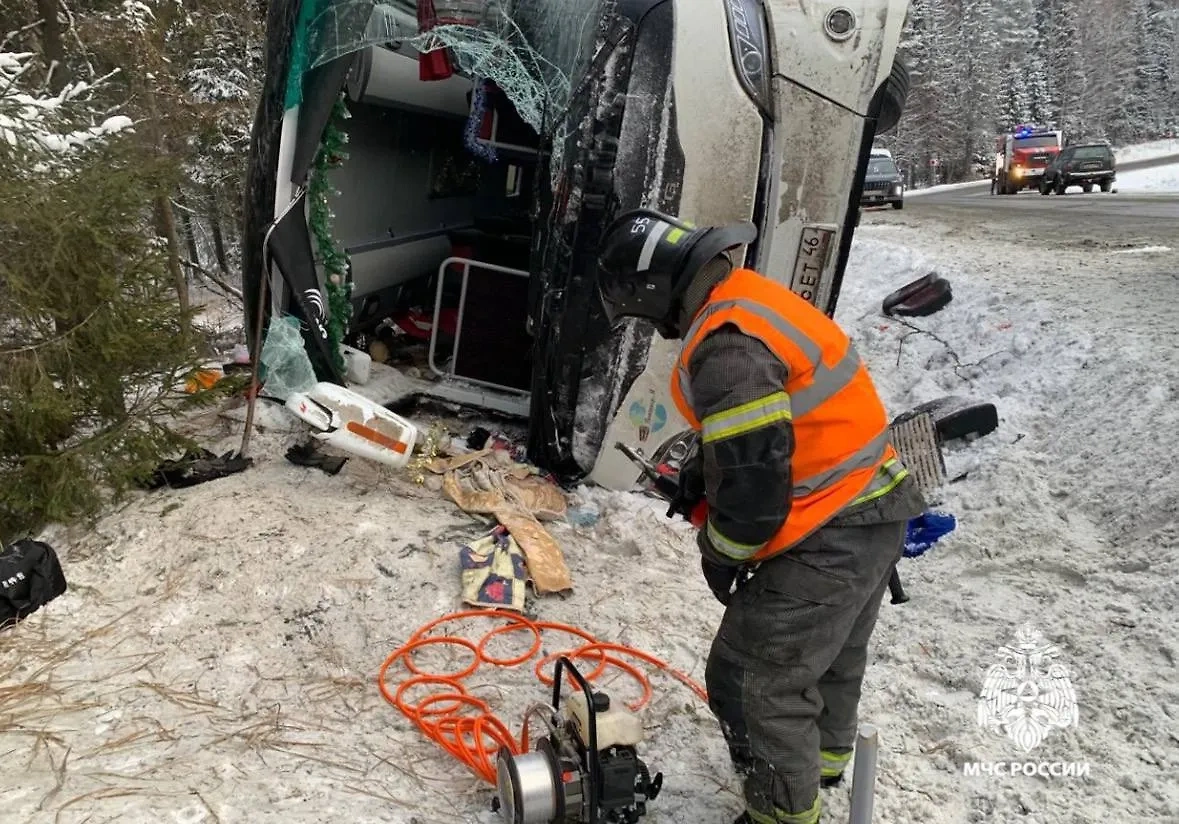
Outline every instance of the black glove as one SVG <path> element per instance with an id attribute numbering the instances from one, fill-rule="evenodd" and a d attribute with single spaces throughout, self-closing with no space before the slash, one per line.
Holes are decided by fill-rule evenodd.
<path id="1" fill-rule="evenodd" d="M 712 593 L 721 604 L 728 606 L 733 594 L 735 584 L 741 569 L 739 565 L 721 563 L 707 536 L 707 529 L 700 529 L 698 533 L 698 543 L 701 553 L 701 568 L 705 579 Z"/>

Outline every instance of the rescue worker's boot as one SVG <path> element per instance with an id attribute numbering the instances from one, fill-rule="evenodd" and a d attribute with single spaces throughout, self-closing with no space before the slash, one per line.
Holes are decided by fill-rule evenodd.
<path id="1" fill-rule="evenodd" d="M 745 811 L 735 820 L 733 824 L 818 824 L 822 809 L 821 799 L 817 798 L 811 808 L 803 812 L 789 813 L 779 809 L 769 815 L 749 810 Z"/>
<path id="2" fill-rule="evenodd" d="M 834 787 L 842 782 L 844 772 L 852 757 L 853 751 L 847 748 L 846 752 L 822 750 L 820 754 L 821 763 L 820 780 L 820 787 L 825 788 Z"/>

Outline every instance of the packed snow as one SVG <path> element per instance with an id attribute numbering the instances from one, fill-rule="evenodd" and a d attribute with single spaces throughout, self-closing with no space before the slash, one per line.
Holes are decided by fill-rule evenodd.
<path id="1" fill-rule="evenodd" d="M 1145 247 L 1117 250 L 1116 254 L 1154 254 L 1165 253 L 1173 251 L 1171 247 L 1163 246 L 1143 246 Z"/>
<path id="2" fill-rule="evenodd" d="M 1150 160 L 1179 154 L 1179 137 L 1173 137 L 1164 139 L 1115 148 L 1115 152 L 1119 162 L 1125 163 Z"/>
<path id="3" fill-rule="evenodd" d="M 1118 173 L 1117 185 L 1119 192 L 1179 192 L 1179 163 Z"/>
<path id="4" fill-rule="evenodd" d="M 861 716 L 882 729 L 875 822 L 1090 824 L 1110 820 L 1179 821 L 1176 660 L 1179 656 L 1177 518 L 1173 469 L 1179 462 L 1179 357 L 1172 342 L 1179 280 L 1152 255 L 1116 259 L 1092 248 L 1073 255 L 1021 248 L 1018 268 L 1004 244 L 897 222 L 858 229 L 837 318 L 855 338 L 893 414 L 949 394 L 997 404 L 1001 427 L 977 442 L 947 447 L 948 484 L 933 503 L 958 517 L 959 528 L 924 555 L 900 564 L 911 603 L 882 608 Z M 399 824 L 492 823 L 491 790 L 415 730 L 378 692 L 374 678 L 384 658 L 425 622 L 459 608 L 458 548 L 487 529 L 424 486 L 354 458 L 337 477 L 286 463 L 284 448 L 299 438 L 272 408 L 254 442 L 255 466 L 238 475 L 185 490 L 144 494 L 88 529 L 52 529 L 44 536 L 61 552 L 71 590 L 0 639 L 0 749 L 12 767 L 0 777 L 6 820 L 25 822 L 176 822 L 180 824 L 314 824 L 330 819 Z M 574 593 L 535 599 L 535 614 L 659 656 L 698 680 L 721 612 L 700 579 L 691 532 L 649 497 L 584 488 L 572 495 L 570 521 L 552 526 L 574 577 Z M 646 820 L 653 824 L 728 824 L 742 806 L 719 731 L 705 705 L 673 679 L 653 674 L 654 699 L 642 715 L 648 737 L 640 755 L 667 779 Z M 979 726 L 977 715 L 984 674 L 1025 621 L 1058 645 L 1080 707 L 1077 727 L 1055 732 L 1030 753 Z M 952 280 L 955 300 L 933 317 L 899 320 L 880 315 L 882 297 L 933 268 Z M 528 670 L 480 671 L 479 692 L 514 729 L 525 706 L 548 695 Z M 1087 776 L 966 774 L 974 764 L 1088 764 Z M 206 446 L 220 453 L 238 446 L 240 427 L 212 416 L 193 423 Z M 824 790 L 830 821 L 847 820 L 849 788 Z M 433 651 L 416 659 L 426 670 L 451 671 L 469 660 Z M 528 639 L 509 635 L 497 641 L 496 656 L 522 651 Z M 635 695 L 626 679 L 605 680 L 617 698 Z M 460 438 L 479 421 L 449 420 Z M 488 627 L 458 627 L 476 641 Z M 546 636 L 546 652 L 569 644 Z"/>

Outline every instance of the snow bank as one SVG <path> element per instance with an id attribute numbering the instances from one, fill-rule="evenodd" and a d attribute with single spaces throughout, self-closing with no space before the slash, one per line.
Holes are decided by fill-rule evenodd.
<path id="1" fill-rule="evenodd" d="M 1118 173 L 1117 186 L 1119 192 L 1179 192 L 1179 163 Z"/>
<path id="2" fill-rule="evenodd" d="M 1145 246 L 1145 247 L 1117 250 L 1114 252 L 1117 254 L 1155 254 L 1164 253 L 1172 251 L 1171 247 L 1163 246 Z"/>
<path id="3" fill-rule="evenodd" d="M 977 180 L 951 184 L 943 184 L 917 189 L 906 190 L 905 194 L 905 198 L 915 197 L 942 192 L 987 187 L 990 185 L 990 179 L 984 180 Z"/>
<path id="4" fill-rule="evenodd" d="M 1132 270 L 1099 252 L 1050 252 L 1011 267 L 1012 249 L 964 242 L 925 227 L 881 233 L 864 226 L 857 235 L 838 317 L 854 330 L 893 412 L 945 395 L 960 394 L 998 405 L 1000 429 L 971 446 L 952 446 L 947 453 L 948 476 L 963 479 L 946 487 L 942 505 L 961 519 L 958 531 L 924 557 L 902 562 L 902 572 L 920 599 L 900 609 L 884 609 L 864 710 L 888 733 L 889 779 L 917 792 L 883 799 L 882 821 L 1092 823 L 1104 817 L 1108 798 L 1131 806 L 1130 818 L 1179 821 L 1179 792 L 1172 778 L 1179 753 L 1152 719 L 1172 717 L 1179 694 L 1173 684 L 1179 599 L 1179 503 L 1171 473 L 1179 447 L 1169 433 L 1179 430 L 1179 352 L 1169 344 L 1179 285 L 1168 266 L 1151 267 L 1146 256 Z M 979 730 L 974 720 L 984 672 L 996 647 L 1022 622 L 1031 622 L 1059 646 L 1075 686 L 1080 714 L 1078 728 L 1054 735 L 1029 753 Z M 951 280 L 956 299 L 935 316 L 903 322 L 879 317 L 879 302 L 884 293 L 933 268 Z M 964 764 L 979 762 L 1089 763 L 1090 779 L 966 777 Z M 920 253 L 885 240 L 923 246 Z"/>
<path id="5" fill-rule="evenodd" d="M 1115 147 L 1116 157 L 1119 163 L 1125 163 L 1148 160 L 1171 155 L 1179 154 L 1179 138 L 1166 139 L 1120 147 Z"/>

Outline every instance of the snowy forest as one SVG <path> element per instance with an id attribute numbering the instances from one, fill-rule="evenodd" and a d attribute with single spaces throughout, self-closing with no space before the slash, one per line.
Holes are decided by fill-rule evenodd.
<path id="1" fill-rule="evenodd" d="M 1115 146 L 1174 135 L 1179 129 L 1179 6 L 1176 0 L 913 0 L 902 46 L 912 73 L 912 88 L 901 126 L 883 141 L 910 170 L 912 184 L 930 183 L 935 172 L 939 183 L 954 182 L 986 174 L 996 136 L 1004 129 L 1027 122 L 1063 130 L 1066 140 L 1108 140 Z"/>
<path id="2" fill-rule="evenodd" d="M 150 467 L 171 437 L 153 422 L 194 398 L 176 398 L 169 390 L 211 351 L 192 294 L 222 294 L 240 302 L 242 202 L 253 120 L 262 81 L 267 0 L 1 0 L 0 9 L 0 288 L 5 290 L 0 319 L 0 518 L 9 527 L 95 510 L 99 500 L 89 467 L 97 458 L 107 468 L 96 479 L 116 492 Z M 1179 7 L 1177 0 L 913 0 L 901 45 L 913 77 L 908 107 L 898 129 L 883 137 L 915 186 L 982 176 L 999 130 L 1027 121 L 1063 129 L 1066 139 L 1107 139 L 1116 146 L 1174 135 L 1179 126 Z M 132 400 L 120 396 L 121 380 L 130 376 L 145 390 Z"/>

